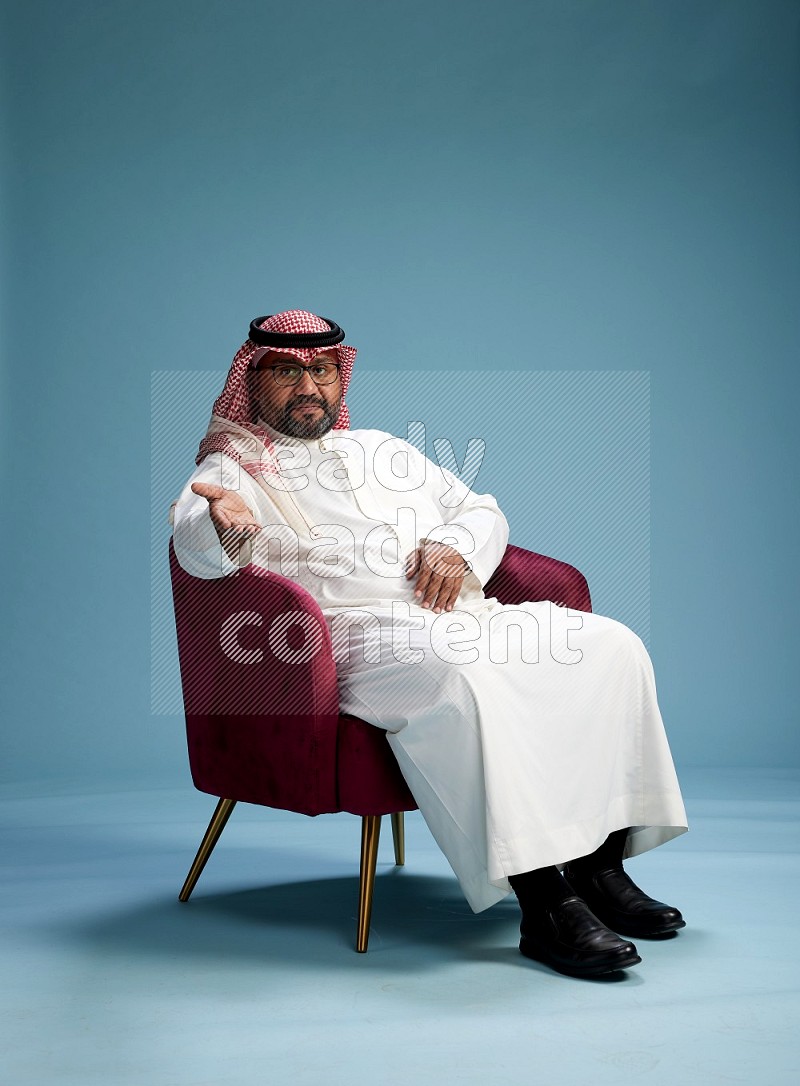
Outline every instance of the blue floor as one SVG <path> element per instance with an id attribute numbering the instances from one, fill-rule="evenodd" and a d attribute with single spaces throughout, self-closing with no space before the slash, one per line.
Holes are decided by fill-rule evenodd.
<path id="1" fill-rule="evenodd" d="M 288 1084 L 292 1086 L 569 1083 L 757 1084 L 765 1086 L 800 1083 L 800 943 L 798 939 L 800 772 L 791 770 L 685 770 L 681 773 L 691 832 L 626 864 L 629 871 L 648 893 L 681 907 L 688 927 L 665 941 L 636 940 L 644 962 L 614 979 L 580 980 L 563 977 L 521 957 L 516 949 L 518 913 L 512 898 L 479 915 L 472 914 L 418 813 L 407 816 L 407 864 L 394 869 L 387 818 L 382 841 L 369 953 L 358 956 L 353 949 L 360 826 L 350 815 L 307 818 L 239 804 L 188 905 L 175 899 L 215 801 L 187 787 L 108 794 L 14 786 L 0 792 L 4 831 L 2 921 L 3 1083 L 150 1086 Z"/>

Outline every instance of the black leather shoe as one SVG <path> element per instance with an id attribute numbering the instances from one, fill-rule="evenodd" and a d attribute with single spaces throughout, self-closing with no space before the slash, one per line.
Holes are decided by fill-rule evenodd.
<path id="1" fill-rule="evenodd" d="M 579 977 L 590 977 L 635 965 L 641 961 L 635 946 L 624 940 L 599 921 L 579 896 L 570 897 L 536 911 L 529 909 L 523 915 L 519 948 L 523 955 L 546 964 L 564 974 Z"/>
<path id="2" fill-rule="evenodd" d="M 635 884 L 621 867 L 614 867 L 591 873 L 584 873 L 568 865 L 563 869 L 563 874 L 571 886 L 586 902 L 595 915 L 616 932 L 634 936 L 660 935 L 685 927 L 685 921 L 678 909 L 649 897 Z"/>

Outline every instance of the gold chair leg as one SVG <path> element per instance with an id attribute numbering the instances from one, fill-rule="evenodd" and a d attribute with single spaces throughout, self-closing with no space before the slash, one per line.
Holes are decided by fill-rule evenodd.
<path id="1" fill-rule="evenodd" d="M 367 952 L 367 948 L 372 907 L 375 874 L 382 816 L 362 816 L 362 832 L 357 930 L 356 950 L 361 953 Z"/>
<path id="2" fill-rule="evenodd" d="M 220 799 L 196 855 L 179 896 L 179 900 L 184 902 L 188 900 L 205 865 L 219 838 L 236 803 L 236 800 Z"/>
<path id="3" fill-rule="evenodd" d="M 402 812 L 395 812 L 391 814 L 391 821 L 396 865 L 400 866 L 404 865 L 405 859 L 404 820 L 404 813 Z"/>

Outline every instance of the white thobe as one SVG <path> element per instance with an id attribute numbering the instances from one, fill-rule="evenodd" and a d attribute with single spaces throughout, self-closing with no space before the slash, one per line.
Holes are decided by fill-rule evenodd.
<path id="1" fill-rule="evenodd" d="M 408 442 L 379 430 L 331 431 L 319 440 L 288 437 L 261 422 L 272 438 L 282 465 L 271 496 L 228 455 L 212 452 L 193 473 L 176 504 L 173 541 L 178 562 L 188 573 L 205 579 L 225 576 L 251 560 L 298 582 L 316 598 L 332 634 L 341 710 L 383 729 L 421 813 L 453 869 L 472 910 L 483 910 L 510 892 L 508 876 L 589 854 L 614 830 L 630 826 L 624 856 L 636 855 L 684 833 L 688 823 L 657 700 L 652 663 L 640 637 L 617 620 L 545 601 L 504 606 L 481 590 L 504 556 L 509 526 L 492 495 L 473 493 L 450 472 L 432 463 Z M 424 537 L 445 542 L 459 550 L 471 564 L 454 609 L 437 615 L 414 598 L 415 580 L 405 578 L 404 560 Z M 237 490 L 263 528 L 234 564 L 224 552 L 210 518 L 208 502 L 190 490 L 196 480 Z"/>

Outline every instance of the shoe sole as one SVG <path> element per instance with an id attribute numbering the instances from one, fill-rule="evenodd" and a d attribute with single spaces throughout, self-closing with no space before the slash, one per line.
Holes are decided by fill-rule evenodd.
<path id="1" fill-rule="evenodd" d="M 574 977 L 592 977 L 618 971 L 641 963 L 641 957 L 635 953 L 624 959 L 618 959 L 612 963 L 564 963 L 557 961 L 528 940 L 522 939 L 519 945 L 520 953 L 531 959 L 547 965 L 562 974 Z"/>
<path id="2" fill-rule="evenodd" d="M 670 924 L 645 931 L 628 928 L 615 927 L 610 924 L 606 924 L 614 931 L 618 934 L 634 937 L 648 937 L 671 933 L 680 929 L 686 926 L 686 920 L 681 920 Z"/>

